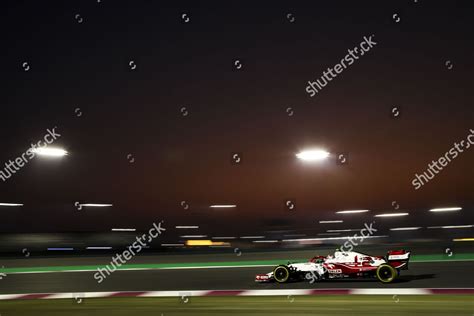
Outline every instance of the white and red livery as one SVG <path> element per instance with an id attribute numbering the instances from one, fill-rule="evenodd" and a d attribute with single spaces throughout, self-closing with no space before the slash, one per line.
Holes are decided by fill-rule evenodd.
<path id="1" fill-rule="evenodd" d="M 286 265 L 279 265 L 274 268 L 272 272 L 256 275 L 255 282 L 274 282 L 283 283 L 291 281 L 304 279 L 311 280 L 311 282 L 325 280 L 343 278 L 375 278 L 384 283 L 389 283 L 394 281 L 400 274 L 400 270 L 404 270 L 408 269 L 408 264 L 411 252 L 403 250 L 388 251 L 386 257 L 378 256 L 374 256 L 352 251 L 347 252 L 338 250 L 333 255 L 313 257 L 309 262 L 299 263 L 289 263 Z"/>

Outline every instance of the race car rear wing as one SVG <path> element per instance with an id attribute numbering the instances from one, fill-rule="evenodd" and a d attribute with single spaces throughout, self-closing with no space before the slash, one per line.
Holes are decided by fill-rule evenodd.
<path id="1" fill-rule="evenodd" d="M 388 251 L 386 258 L 387 262 L 392 266 L 397 269 L 402 269 L 404 270 L 408 269 L 408 264 L 411 252 L 410 251 L 400 250 L 395 250 L 393 251 Z"/>

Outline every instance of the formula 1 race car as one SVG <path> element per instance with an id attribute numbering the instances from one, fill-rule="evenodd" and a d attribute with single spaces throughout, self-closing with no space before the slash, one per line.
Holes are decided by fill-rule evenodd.
<path id="1" fill-rule="evenodd" d="M 400 270 L 404 270 L 408 269 L 408 263 L 410 256 L 410 252 L 403 250 L 389 251 L 385 257 L 377 256 L 371 256 L 361 253 L 351 251 L 347 252 L 337 250 L 333 255 L 313 257 L 309 262 L 299 263 L 289 263 L 286 265 L 278 265 L 269 273 L 256 275 L 255 282 L 274 282 L 283 283 L 298 280 L 311 280 L 310 283 L 317 281 L 334 279 L 349 278 L 375 278 L 384 283 L 389 283 L 394 281 L 400 274 Z"/>

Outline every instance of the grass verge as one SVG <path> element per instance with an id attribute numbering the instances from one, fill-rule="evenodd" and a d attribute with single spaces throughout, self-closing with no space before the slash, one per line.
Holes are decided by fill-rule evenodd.
<path id="1" fill-rule="evenodd" d="M 189 268 L 187 269 L 222 267 L 233 267 L 272 266 L 285 263 L 285 260 L 259 260 L 257 261 L 244 261 L 222 262 L 212 262 L 168 263 L 142 264 L 128 264 L 117 268 L 120 270 L 147 269 L 178 269 Z M 59 266 L 37 267 L 0 268 L 0 272 L 8 274 L 23 273 L 37 273 L 60 272 L 87 271 L 94 271 L 100 268 L 105 268 L 105 266 L 95 265 L 79 265 L 77 266 Z M 444 254 L 436 255 L 412 255 L 410 261 L 411 263 L 462 261 L 474 261 L 474 253 L 461 253 L 450 256 Z M 295 259 L 290 262 L 305 262 L 309 259 Z"/>

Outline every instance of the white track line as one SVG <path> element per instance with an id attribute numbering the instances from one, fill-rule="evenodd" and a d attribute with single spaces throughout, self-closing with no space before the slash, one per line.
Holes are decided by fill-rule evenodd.
<path id="1" fill-rule="evenodd" d="M 390 289 L 378 288 L 376 289 L 352 289 L 350 290 L 350 294 L 355 295 L 427 295 L 432 293 L 429 289 L 403 288 L 395 289 L 397 288 Z"/>
<path id="2" fill-rule="evenodd" d="M 286 289 L 281 290 L 277 289 L 278 290 L 247 290 L 239 294 L 239 296 L 275 296 L 296 295 L 309 295 L 313 292 L 312 291 L 311 289 L 294 289 L 284 290 Z"/>

